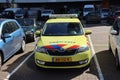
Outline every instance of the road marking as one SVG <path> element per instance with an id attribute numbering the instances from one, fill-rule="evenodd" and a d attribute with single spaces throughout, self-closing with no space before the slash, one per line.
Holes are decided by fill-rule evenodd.
<path id="1" fill-rule="evenodd" d="M 16 67 L 12 72 L 7 75 L 6 79 L 3 80 L 9 80 L 10 76 L 12 76 L 23 64 L 35 53 L 33 52 L 28 56 L 27 55 L 26 59 L 24 59 L 24 61 L 19 64 L 20 65 Z"/>
<path id="2" fill-rule="evenodd" d="M 97 69 L 99 78 L 101 79 L 99 80 L 104 80 L 104 79 L 100 66 L 98 62 L 97 57 L 95 53 L 95 51 L 93 47 L 92 41 L 90 35 L 88 35 L 88 39 L 90 42 L 92 53 L 92 55 L 94 59 Z"/>

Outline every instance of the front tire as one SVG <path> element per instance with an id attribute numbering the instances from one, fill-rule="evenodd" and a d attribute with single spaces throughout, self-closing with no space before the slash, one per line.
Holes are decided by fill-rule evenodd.
<path id="1" fill-rule="evenodd" d="M 36 35 L 35 33 L 32 41 L 34 41 L 32 42 L 36 41 Z"/>
<path id="2" fill-rule="evenodd" d="M 120 65 L 118 53 L 116 50 L 115 58 L 115 62 L 117 70 L 120 70 Z"/>
<path id="3" fill-rule="evenodd" d="M 109 51 L 112 51 L 110 43 L 110 40 L 109 42 L 109 46 L 108 44 L 109 48 Z"/>

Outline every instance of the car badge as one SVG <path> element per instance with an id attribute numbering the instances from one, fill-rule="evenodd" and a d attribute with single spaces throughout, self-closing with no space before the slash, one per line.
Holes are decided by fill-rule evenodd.
<path id="1" fill-rule="evenodd" d="M 64 52 L 65 51 L 62 47 L 61 49 L 60 47 L 59 52 Z"/>

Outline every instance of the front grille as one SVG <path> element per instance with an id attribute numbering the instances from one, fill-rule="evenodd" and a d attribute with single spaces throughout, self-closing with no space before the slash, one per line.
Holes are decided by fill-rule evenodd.
<path id="1" fill-rule="evenodd" d="M 65 56 L 74 55 L 76 53 L 77 49 L 67 50 L 63 51 L 53 50 L 49 50 L 48 48 L 47 52 L 49 55 L 56 56 Z"/>
<path id="2" fill-rule="evenodd" d="M 47 62 L 46 61 L 45 66 L 76 66 L 80 65 L 79 62 Z"/>

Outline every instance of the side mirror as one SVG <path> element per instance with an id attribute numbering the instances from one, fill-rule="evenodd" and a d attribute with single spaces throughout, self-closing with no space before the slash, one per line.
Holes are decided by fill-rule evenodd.
<path id="1" fill-rule="evenodd" d="M 90 30 L 86 30 L 85 33 L 86 35 L 91 34 L 92 34 L 92 31 Z"/>
<path id="2" fill-rule="evenodd" d="M 117 35 L 119 33 L 115 30 L 111 30 L 110 33 L 113 35 Z"/>
<path id="3" fill-rule="evenodd" d="M 7 33 L 3 35 L 2 38 L 10 38 L 11 36 L 11 35 Z"/>
<path id="4" fill-rule="evenodd" d="M 40 30 L 36 30 L 35 33 L 37 36 L 40 36 L 41 33 Z"/>
<path id="5" fill-rule="evenodd" d="M 4 42 L 6 42 L 5 38 L 10 38 L 11 36 L 11 35 L 7 33 L 5 34 L 4 34 L 0 37 L 2 38 Z"/>

